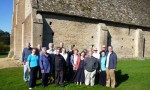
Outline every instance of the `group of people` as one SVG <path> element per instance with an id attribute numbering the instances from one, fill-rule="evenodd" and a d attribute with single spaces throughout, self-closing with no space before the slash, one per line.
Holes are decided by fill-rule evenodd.
<path id="1" fill-rule="evenodd" d="M 65 47 L 64 49 L 64 43 L 60 43 L 59 48 L 58 46 L 55 50 L 53 42 L 48 44 L 49 48 L 47 51 L 46 47 L 42 47 L 39 43 L 36 48 L 31 48 L 31 47 L 30 43 L 27 43 L 25 48 L 23 50 L 22 56 L 22 60 L 24 67 L 24 81 L 27 82 L 29 81 L 29 89 L 33 89 L 36 85 L 36 81 L 38 78 L 42 80 L 42 87 L 46 87 L 50 81 L 52 83 L 54 82 L 56 86 L 60 86 L 64 87 L 64 82 L 66 81 L 80 85 L 84 83 L 87 85 L 93 86 L 94 85 L 96 81 L 102 85 L 108 87 L 115 88 L 116 81 L 115 80 L 115 71 L 117 64 L 117 56 L 115 52 L 114 53 L 113 48 L 112 46 L 108 46 L 108 48 L 104 45 L 103 44 L 102 49 L 99 53 L 97 49 L 98 48 L 90 48 L 87 50 L 85 49 L 79 53 L 78 49 L 72 49 L 75 47 L 71 46 L 67 52 Z"/>

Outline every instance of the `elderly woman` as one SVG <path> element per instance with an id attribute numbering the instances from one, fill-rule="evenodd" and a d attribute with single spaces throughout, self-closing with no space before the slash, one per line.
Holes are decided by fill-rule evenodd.
<path id="1" fill-rule="evenodd" d="M 50 55 L 47 53 L 46 48 L 47 47 L 43 47 L 42 50 L 42 54 L 41 54 L 39 63 L 40 65 L 42 76 L 42 87 L 43 87 L 47 86 L 48 82 L 48 78 L 50 71 Z"/>
<path id="2" fill-rule="evenodd" d="M 31 89 L 36 86 L 36 85 L 37 71 L 39 58 L 36 54 L 36 49 L 32 49 L 32 54 L 29 55 L 27 60 L 28 68 L 28 69 L 30 73 L 29 87 L 29 89 Z"/>
<path id="3" fill-rule="evenodd" d="M 81 56 L 79 57 L 78 57 L 76 65 L 76 69 L 77 71 L 74 77 L 74 82 L 78 83 L 77 84 L 77 86 L 80 82 L 80 86 L 85 80 L 84 70 L 84 66 L 85 54 L 86 56 L 85 52 L 81 52 Z"/>

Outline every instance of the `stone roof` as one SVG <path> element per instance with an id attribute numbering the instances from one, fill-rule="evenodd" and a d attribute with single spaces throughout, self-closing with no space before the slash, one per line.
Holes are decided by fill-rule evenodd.
<path id="1" fill-rule="evenodd" d="M 103 20 L 117 22 L 134 25 L 142 26 L 146 27 L 150 27 L 150 4 L 149 0 L 32 0 L 32 7 L 35 8 L 35 7 L 39 10 L 37 11 L 42 11 L 58 13 L 69 15 L 73 15 L 83 17 L 98 19 Z"/>

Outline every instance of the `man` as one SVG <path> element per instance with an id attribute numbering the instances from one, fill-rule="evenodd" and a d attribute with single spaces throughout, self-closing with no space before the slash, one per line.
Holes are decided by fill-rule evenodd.
<path id="1" fill-rule="evenodd" d="M 62 48 L 64 48 L 64 43 L 62 42 L 59 44 L 60 52 L 62 52 Z"/>
<path id="2" fill-rule="evenodd" d="M 36 54 L 40 59 L 40 55 L 42 54 L 42 48 L 41 44 L 38 44 L 36 50 Z M 37 70 L 38 70 L 37 74 L 38 72 L 37 76 L 38 74 L 37 78 L 40 79 L 42 78 L 41 70 L 39 64 Z"/>
<path id="3" fill-rule="evenodd" d="M 64 87 L 64 71 L 66 64 L 66 63 L 62 55 L 60 55 L 60 50 L 61 49 L 57 48 L 55 58 L 55 84 L 57 87 L 60 83 L 60 86 Z"/>
<path id="4" fill-rule="evenodd" d="M 50 64 L 51 68 L 50 71 L 51 69 L 50 74 L 51 77 L 50 78 L 51 82 L 54 82 L 55 74 L 54 75 L 55 72 L 54 67 L 54 63 L 56 51 L 54 48 L 54 44 L 53 43 L 49 43 L 48 47 L 50 48 L 47 50 L 47 53 L 49 53 L 51 58 L 50 62 L 51 66 Z"/>
<path id="5" fill-rule="evenodd" d="M 102 57 L 102 51 L 105 51 L 106 54 L 106 46 L 104 45 L 102 45 L 102 50 L 100 52 L 100 57 Z"/>
<path id="6" fill-rule="evenodd" d="M 117 56 L 115 52 L 113 51 L 113 47 L 112 46 L 108 46 L 107 58 L 106 63 L 106 70 L 107 78 L 106 83 L 106 87 L 110 87 L 110 82 L 111 84 L 111 88 L 115 88 L 116 81 L 115 78 L 115 72 L 117 64 Z"/>
<path id="7" fill-rule="evenodd" d="M 72 56 L 74 52 L 73 48 L 75 47 L 72 45 L 71 45 L 67 53 L 68 53 L 68 66 L 69 72 L 66 72 L 69 74 L 66 74 L 70 77 L 66 77 L 70 80 L 71 83 L 72 79 L 72 73 L 71 75 L 72 71 L 72 65 L 70 61 L 71 61 L 71 56 Z"/>
<path id="8" fill-rule="evenodd" d="M 54 44 L 53 43 L 49 43 L 48 47 L 50 48 L 47 50 L 47 53 L 52 54 L 56 54 L 56 52 L 54 48 Z"/>
<path id="9" fill-rule="evenodd" d="M 93 57 L 98 58 L 96 59 L 100 59 L 100 54 L 96 51 L 98 51 L 97 48 L 94 48 L 93 51 Z"/>
<path id="10" fill-rule="evenodd" d="M 30 43 L 28 43 L 30 42 L 26 43 L 26 48 L 23 49 L 22 56 L 22 62 L 24 66 L 24 80 L 25 82 L 29 81 L 29 77 L 28 68 L 28 64 L 26 63 L 27 61 L 28 56 L 31 54 L 32 49 Z"/>
<path id="11" fill-rule="evenodd" d="M 39 62 L 41 70 L 42 76 L 42 87 L 44 87 L 48 85 L 48 78 L 50 71 L 50 56 L 46 51 L 46 47 L 43 47 L 42 50 L 42 54 L 41 54 Z"/>
<path id="12" fill-rule="evenodd" d="M 95 77 L 96 71 L 98 68 L 98 63 L 96 58 L 92 56 L 93 52 L 91 51 L 89 51 L 89 55 L 85 60 L 84 66 L 85 70 L 84 73 L 85 71 L 85 85 L 89 85 L 90 84 L 92 86 L 94 86 L 95 82 Z"/>

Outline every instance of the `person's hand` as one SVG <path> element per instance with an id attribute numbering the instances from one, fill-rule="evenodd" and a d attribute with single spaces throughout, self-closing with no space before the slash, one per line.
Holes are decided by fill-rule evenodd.
<path id="1" fill-rule="evenodd" d="M 29 72 L 31 72 L 31 69 L 28 69 Z"/>
<path id="2" fill-rule="evenodd" d="M 42 73 L 44 73 L 44 70 L 41 70 Z"/>
<path id="3" fill-rule="evenodd" d="M 98 71 L 101 72 L 101 70 Z"/>

